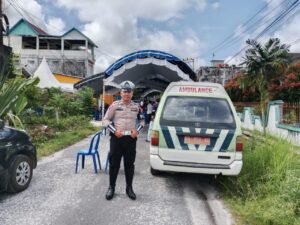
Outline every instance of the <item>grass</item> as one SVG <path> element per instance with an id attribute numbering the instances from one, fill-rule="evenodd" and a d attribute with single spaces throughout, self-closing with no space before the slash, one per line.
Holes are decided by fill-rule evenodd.
<path id="1" fill-rule="evenodd" d="M 32 116 L 26 119 L 26 124 L 27 130 L 31 138 L 33 143 L 37 149 L 37 158 L 50 155 L 75 143 L 90 135 L 95 133 L 101 129 L 100 127 L 94 127 L 90 122 L 90 118 L 83 115 L 79 116 L 69 116 L 62 118 L 57 122 L 55 118 L 49 118 L 46 116 Z"/>
<path id="2" fill-rule="evenodd" d="M 223 196 L 225 200 L 229 205 L 237 219 L 237 224 L 256 225 L 296 225 L 300 224 L 300 156 L 296 154 L 296 147 L 284 140 L 271 137 L 266 137 L 263 142 L 254 138 L 246 141 L 243 154 L 243 167 L 239 176 L 235 177 L 221 177 L 218 181 Z"/>
<path id="3" fill-rule="evenodd" d="M 37 150 L 38 148 L 37 155 L 38 159 L 43 156 L 47 156 L 52 154 L 75 143 L 92 134 L 100 130 L 98 128 L 91 126 L 85 126 L 87 127 L 82 127 L 79 129 L 57 133 L 53 138 L 37 145 Z"/>

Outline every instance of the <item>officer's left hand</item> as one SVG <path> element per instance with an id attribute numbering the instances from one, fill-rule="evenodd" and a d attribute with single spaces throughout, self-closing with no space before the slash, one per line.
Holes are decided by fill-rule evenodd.
<path id="1" fill-rule="evenodd" d="M 131 136 L 132 138 L 136 138 L 138 136 L 138 132 L 135 130 L 131 130 Z"/>

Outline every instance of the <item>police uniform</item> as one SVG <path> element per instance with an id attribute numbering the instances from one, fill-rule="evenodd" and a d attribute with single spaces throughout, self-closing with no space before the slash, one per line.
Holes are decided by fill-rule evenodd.
<path id="1" fill-rule="evenodd" d="M 132 101 L 126 104 L 122 100 L 113 102 L 107 111 L 104 117 L 103 121 L 106 126 L 111 133 L 110 145 L 109 164 L 110 168 L 109 172 L 110 178 L 110 186 L 109 190 L 113 189 L 109 196 L 107 193 L 106 197 L 109 201 L 113 197 L 114 193 L 114 189 L 120 166 L 122 155 L 124 162 L 124 167 L 126 179 L 126 192 L 130 198 L 135 199 L 135 194 L 133 198 L 133 196 L 127 193 L 129 187 L 133 193 L 132 184 L 134 173 L 134 165 L 136 154 L 136 144 L 137 138 L 131 138 L 131 131 L 135 130 L 139 132 L 143 127 L 143 121 L 137 125 L 137 119 L 139 112 L 139 106 Z M 121 90 L 132 90 L 134 86 L 131 82 L 127 81 L 122 83 L 121 84 Z M 123 136 L 119 138 L 113 134 L 118 130 L 123 131 Z"/>

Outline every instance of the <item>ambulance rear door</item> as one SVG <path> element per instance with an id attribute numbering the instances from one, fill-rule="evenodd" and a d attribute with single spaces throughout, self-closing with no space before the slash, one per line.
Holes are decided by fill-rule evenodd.
<path id="1" fill-rule="evenodd" d="M 236 123 L 234 114 L 227 98 L 203 96 L 175 95 L 166 96 L 159 121 L 159 147 L 158 153 L 160 158 L 165 161 L 176 162 L 183 162 L 220 165 L 223 164 L 229 165 L 235 158 Z"/>

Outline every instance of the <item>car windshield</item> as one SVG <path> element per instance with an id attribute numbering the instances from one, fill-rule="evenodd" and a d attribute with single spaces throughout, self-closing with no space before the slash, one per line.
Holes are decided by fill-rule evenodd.
<path id="1" fill-rule="evenodd" d="M 199 97 L 169 96 L 166 101 L 163 110 L 162 116 L 160 121 L 161 125 L 175 126 L 188 127 L 196 127 L 218 129 L 235 129 L 236 126 L 233 114 L 228 103 L 226 99 Z"/>

